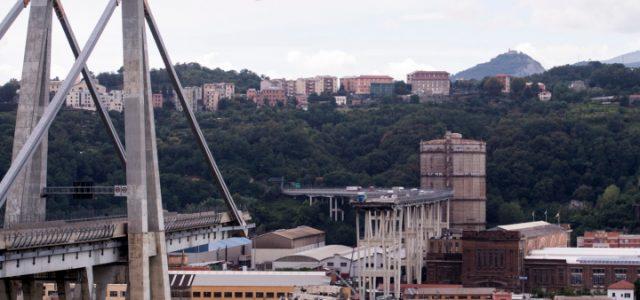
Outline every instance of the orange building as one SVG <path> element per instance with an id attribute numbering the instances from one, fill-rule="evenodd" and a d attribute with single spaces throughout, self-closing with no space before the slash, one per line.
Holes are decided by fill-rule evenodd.
<path id="1" fill-rule="evenodd" d="M 249 271 L 172 271 L 169 274 L 171 285 L 171 293 L 172 299 L 291 299 L 296 287 L 310 286 L 326 286 L 330 284 L 330 278 L 323 272 L 271 272 Z"/>
<path id="2" fill-rule="evenodd" d="M 384 75 L 362 75 L 355 77 L 344 77 L 340 79 L 340 83 L 344 90 L 351 93 L 362 95 L 367 95 L 371 93 L 371 83 L 384 83 L 388 84 L 393 83 L 394 79 L 392 77 Z"/>
<path id="3" fill-rule="evenodd" d="M 163 95 L 161 94 L 152 94 L 152 99 L 153 107 L 156 108 L 162 108 L 163 106 Z"/>

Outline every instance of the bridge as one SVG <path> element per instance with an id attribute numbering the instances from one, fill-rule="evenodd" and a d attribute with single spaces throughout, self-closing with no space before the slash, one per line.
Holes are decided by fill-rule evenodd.
<path id="1" fill-rule="evenodd" d="M 280 191 L 285 195 L 297 197 L 303 196 L 308 198 L 310 206 L 314 204 L 314 200 L 329 200 L 329 212 L 330 218 L 334 221 L 344 221 L 344 210 L 339 206 L 344 204 L 345 199 L 349 202 L 358 199 L 364 200 L 367 199 L 399 199 L 402 201 L 426 201 L 435 197 L 448 197 L 451 191 L 445 190 L 440 191 L 411 189 L 406 189 L 402 187 L 384 188 L 373 187 L 365 188 L 354 186 L 348 187 L 330 187 L 322 188 L 318 187 L 306 188 L 284 188 Z M 368 202 L 369 203 L 377 203 L 374 205 L 380 205 L 380 201 Z"/>
<path id="2" fill-rule="evenodd" d="M 254 225 L 247 223 L 252 217 L 237 208 L 192 110 L 186 101 L 181 84 L 162 38 L 148 0 L 104 0 L 106 7 L 83 48 L 79 46 L 60 0 L 18 0 L 0 24 L 0 40 L 22 12 L 29 7 L 29 19 L 13 147 L 13 161 L 0 182 L 0 205 L 5 207 L 4 227 L 0 231 L 0 299 L 42 299 L 42 283 L 56 281 L 59 299 L 71 299 L 70 282 L 76 283 L 76 296 L 83 299 L 105 299 L 107 283 L 127 283 L 127 299 L 170 299 L 167 253 L 238 235 L 246 235 Z M 152 35 L 186 118 L 201 150 L 217 187 L 227 207 L 227 211 L 190 214 L 171 213 L 163 211 L 149 70 L 147 32 Z M 66 96 L 79 75 L 83 77 L 101 120 L 126 173 L 126 183 L 119 186 L 96 188 L 87 192 L 77 188 L 47 187 L 47 136 L 51 125 L 64 103 Z M 111 16 L 119 6 L 122 10 L 125 144 L 121 141 L 105 109 L 99 101 L 96 85 L 86 64 Z M 46 221 L 47 194 L 94 193 L 126 197 L 126 216 L 77 220 Z M 50 99 L 49 84 L 51 60 L 52 26 L 54 14 L 58 20 L 74 56 L 75 61 L 55 95 Z"/>

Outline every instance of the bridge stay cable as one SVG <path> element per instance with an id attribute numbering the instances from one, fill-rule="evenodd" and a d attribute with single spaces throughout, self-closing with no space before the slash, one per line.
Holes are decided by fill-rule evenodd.
<path id="1" fill-rule="evenodd" d="M 125 150 L 121 141 L 108 113 L 99 100 L 95 80 L 91 76 L 88 68 L 86 64 L 82 70 L 82 74 L 93 101 L 98 113 L 113 144 L 118 156 L 122 163 L 123 167 L 126 167 L 126 157 Z M 81 51 L 74 33 L 72 29 L 60 0 L 53 0 L 53 8 L 59 21 L 75 58 L 77 59 Z"/>
<path id="2" fill-rule="evenodd" d="M 144 0 L 144 5 L 145 17 L 148 25 L 166 68 L 171 82 L 193 133 L 201 150 L 203 153 L 216 184 L 227 206 L 236 222 L 241 226 L 246 226 L 246 222 L 238 209 L 212 153 L 208 145 L 203 133 L 191 108 L 186 101 L 181 83 L 158 29 L 157 24 L 149 6 L 148 1 Z M 247 235 L 247 230 L 243 231 Z"/>
<path id="3" fill-rule="evenodd" d="M 57 114 L 63 106 L 66 96 L 71 88 L 74 81 L 85 67 L 87 61 L 94 49 L 108 22 L 119 4 L 119 0 L 110 0 L 107 5 L 97 24 L 94 28 L 83 50 L 81 51 L 62 84 L 60 88 L 44 111 L 42 116 L 34 128 L 17 155 L 0 183 L 0 207 L 4 205 L 7 199 L 7 193 L 19 174 L 23 169 L 27 162 L 32 158 L 35 151 L 41 143 Z"/>
<path id="4" fill-rule="evenodd" d="M 28 4 L 30 0 L 18 0 L 11 9 L 7 15 L 0 24 L 0 40 L 2 39 L 8 30 L 16 19 Z"/>

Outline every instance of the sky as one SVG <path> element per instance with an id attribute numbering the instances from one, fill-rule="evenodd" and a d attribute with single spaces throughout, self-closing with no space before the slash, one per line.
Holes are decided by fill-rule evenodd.
<path id="1" fill-rule="evenodd" d="M 208 67 L 239 70 L 246 69 L 275 78 L 294 78 L 319 75 L 344 76 L 366 74 L 388 74 L 399 80 L 405 79 L 407 73 L 417 70 L 441 70 L 456 73 L 511 49 L 523 51 L 542 63 L 545 68 L 587 60 L 602 60 L 640 49 L 640 26 L 636 18 L 640 13 L 640 0 L 352 0 L 149 0 L 167 47 L 174 62 L 197 62 Z M 20 77 L 25 44 L 28 13 L 26 9 L 0 42 L 0 82 Z M 89 69 L 94 72 L 115 71 L 122 65 L 121 14 L 116 11 L 88 63 Z M 80 44 L 84 44 L 108 0 L 62 0 L 66 11 Z M 59 25 L 54 18 L 53 28 L 52 77 L 65 77 L 73 60 Z M 149 54 L 152 67 L 162 67 L 160 57 L 149 40 L 151 50 Z M 4 17 L 16 0 L 0 0 L 0 16 Z"/>

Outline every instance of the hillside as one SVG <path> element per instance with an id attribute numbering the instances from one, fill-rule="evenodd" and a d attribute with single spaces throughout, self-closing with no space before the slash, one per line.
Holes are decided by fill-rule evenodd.
<path id="1" fill-rule="evenodd" d="M 509 51 L 509 52 L 501 54 L 487 62 L 479 64 L 469 69 L 459 72 L 453 76 L 454 80 L 467 79 L 474 79 L 479 80 L 487 76 L 493 76 L 497 74 L 506 74 L 519 77 L 523 77 L 544 72 L 545 70 L 540 63 L 529 56 L 527 54 L 515 51 Z"/>
<path id="2" fill-rule="evenodd" d="M 602 61 L 604 63 L 611 64 L 618 63 L 623 64 L 630 67 L 636 67 L 640 65 L 640 50 L 636 51 L 635 51 L 621 55 L 615 57 L 608 60 Z"/>

